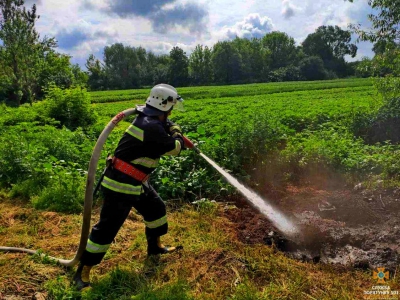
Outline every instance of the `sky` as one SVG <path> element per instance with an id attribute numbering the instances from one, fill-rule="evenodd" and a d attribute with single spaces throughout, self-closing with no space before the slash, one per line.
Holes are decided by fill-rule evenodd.
<path id="1" fill-rule="evenodd" d="M 368 28 L 369 24 L 367 16 L 371 11 L 366 0 L 355 0 L 353 4 L 343 0 L 201 0 L 71 0 L 65 1 L 53 0 L 26 0 L 25 5 L 30 6 L 35 2 L 40 18 L 35 25 L 41 36 L 55 37 L 58 42 L 58 51 L 72 56 L 71 61 L 83 66 L 91 53 L 102 60 L 104 47 L 117 43 L 136 47 L 140 46 L 156 54 L 168 54 L 172 47 L 177 46 L 182 48 L 188 56 L 197 44 L 212 47 L 217 41 L 230 40 L 237 36 L 243 38 L 259 38 L 272 31 L 280 31 L 286 33 L 295 40 L 297 45 L 301 44 L 307 36 L 323 25 L 337 25 L 346 31 L 350 23 L 357 23 Z M 369 42 L 357 43 L 358 50 L 356 58 L 346 57 L 348 61 L 358 60 L 365 56 L 373 57 L 372 46 Z"/>

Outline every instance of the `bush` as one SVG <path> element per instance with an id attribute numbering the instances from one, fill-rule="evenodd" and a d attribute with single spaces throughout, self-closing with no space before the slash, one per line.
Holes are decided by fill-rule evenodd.
<path id="1" fill-rule="evenodd" d="M 354 137 L 352 133 L 345 127 L 326 124 L 318 131 L 305 131 L 295 136 L 288 139 L 288 143 L 286 149 L 281 152 L 283 163 L 289 168 L 287 172 L 295 179 L 305 173 L 316 170 L 320 175 L 325 171 L 332 171 L 339 172 L 343 174 L 352 175 L 353 178 L 364 179 L 371 175 L 381 175 L 385 178 L 390 179 L 396 179 L 400 171 L 400 164 L 398 159 L 400 152 L 395 146 L 388 144 L 382 145 L 378 144 L 373 146 L 367 145 L 359 138 Z"/>
<path id="2" fill-rule="evenodd" d="M 273 71 L 268 74 L 268 81 L 273 82 L 293 81 L 297 81 L 302 79 L 302 76 L 299 68 L 294 66 L 287 66 L 289 67 L 284 67 L 277 69 Z"/>
<path id="3" fill-rule="evenodd" d="M 355 135 L 362 137 L 368 144 L 372 144 L 389 141 L 393 144 L 398 144 L 400 141 L 400 97 L 395 98 L 391 98 L 385 101 L 383 105 L 378 109 L 368 114 L 366 113 L 357 113 L 354 118 L 351 127 Z"/>
<path id="4" fill-rule="evenodd" d="M 81 130 L 73 132 L 65 128 L 60 130 L 50 126 L 32 126 L 28 123 L 22 123 L 15 126 L 4 128 L 0 137 L 0 187 L 11 188 L 11 195 L 27 200 L 34 198 L 35 207 L 67 212 L 76 212 L 80 210 L 82 205 L 84 192 L 85 174 L 92 152 L 92 143 Z M 13 139 L 9 140 L 11 135 Z"/>
<path id="5" fill-rule="evenodd" d="M 285 142 L 286 134 L 288 129 L 275 119 L 268 115 L 268 113 L 264 113 L 255 116 L 245 124 L 244 122 L 234 124 L 228 129 L 221 141 L 216 143 L 216 148 L 208 150 L 215 150 L 215 156 L 235 173 L 243 173 L 243 170 L 250 170 L 260 163 L 271 153 L 278 149 Z"/>
<path id="6" fill-rule="evenodd" d="M 327 78 L 327 72 L 324 66 L 324 64 L 321 58 L 316 56 L 310 56 L 312 57 L 307 57 L 300 61 L 299 66 L 300 71 L 302 76 L 306 80 L 322 80 Z"/>
<path id="7" fill-rule="evenodd" d="M 47 171 L 51 174 L 50 179 L 47 185 L 38 196 L 32 198 L 32 203 L 35 208 L 68 213 L 77 213 L 81 211 L 83 206 L 85 191 L 84 171 L 74 168 L 74 164 L 66 164 L 62 165 L 58 164 L 53 164 L 52 166 L 48 166 Z"/>
<path id="8" fill-rule="evenodd" d="M 61 125 L 73 130 L 79 127 L 85 127 L 93 124 L 96 122 L 97 116 L 91 106 L 89 95 L 86 90 L 79 87 L 70 89 L 63 90 L 54 86 L 47 89 L 46 100 L 45 98 L 48 116 L 60 122 Z"/>
<path id="9" fill-rule="evenodd" d="M 0 112 L 1 116 L 0 121 L 0 129 L 9 126 L 13 126 L 21 123 L 25 123 L 29 122 L 32 125 L 59 125 L 59 123 L 53 119 L 48 117 L 43 103 L 39 102 L 40 103 L 34 103 L 32 106 L 28 104 L 24 104 L 18 107 L 9 107 L 4 104 L 0 104 Z"/>
<path id="10" fill-rule="evenodd" d="M 155 188 L 162 198 L 167 199 L 184 199 L 188 201 L 194 200 L 209 196 L 215 197 L 226 184 L 222 180 L 218 173 L 207 163 L 195 153 L 187 152 L 175 157 L 161 158 L 160 164 L 152 178 Z"/>

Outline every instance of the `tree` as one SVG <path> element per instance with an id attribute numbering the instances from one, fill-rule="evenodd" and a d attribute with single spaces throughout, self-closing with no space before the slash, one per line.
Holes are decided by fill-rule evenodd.
<path id="1" fill-rule="evenodd" d="M 324 60 L 329 60 L 333 58 L 342 59 L 346 54 L 354 58 L 357 53 L 357 47 L 355 44 L 351 44 L 351 32 L 344 30 L 337 26 L 319 26 L 315 32 L 307 36 L 305 40 L 302 44 L 304 52 L 308 55 L 316 55 L 320 57 Z"/>
<path id="2" fill-rule="evenodd" d="M 375 43 L 375 48 L 376 54 L 371 63 L 366 66 L 372 66 L 373 74 L 384 75 L 379 73 L 383 70 L 385 77 L 382 78 L 378 77 L 375 81 L 375 85 L 383 98 L 383 104 L 369 123 L 369 126 L 364 131 L 366 132 L 365 137 L 368 142 L 387 142 L 389 139 L 393 143 L 399 143 L 400 103 L 400 50 L 398 46 L 400 43 L 400 2 L 397 0 L 369 0 L 368 3 L 373 8 L 376 13 L 368 15 L 373 27 L 367 31 L 362 30 L 359 25 L 352 25 L 351 28 L 359 35 L 359 39 Z M 372 117 L 368 116 L 369 120 Z"/>
<path id="3" fill-rule="evenodd" d="M 74 78 L 74 84 L 82 87 L 86 87 L 88 83 L 88 79 L 89 77 L 87 73 L 83 71 L 82 71 L 81 67 L 77 64 L 73 64 L 75 65 L 72 65 L 72 71 Z"/>
<path id="4" fill-rule="evenodd" d="M 365 30 L 361 29 L 360 25 L 351 25 L 350 28 L 359 35 L 359 40 L 368 41 L 375 43 L 374 48 L 376 55 L 372 62 L 374 70 L 379 70 L 379 72 L 374 71 L 375 74 L 382 74 L 382 69 L 385 72 L 383 73 L 393 75 L 377 83 L 378 86 L 383 95 L 387 94 L 391 98 L 394 91 L 399 91 L 400 83 L 399 77 L 400 73 L 400 2 L 397 0 L 369 0 L 368 3 L 374 10 L 376 14 L 369 14 L 368 17 L 372 24 L 372 28 Z M 400 95 L 400 91 L 395 96 Z M 348 1 L 353 2 L 353 0 Z"/>
<path id="5" fill-rule="evenodd" d="M 263 37 L 261 42 L 263 47 L 269 52 L 269 58 L 270 64 L 269 66 L 272 70 L 296 64 L 298 51 L 297 50 L 294 39 L 290 37 L 285 33 L 276 31 L 267 34 Z"/>
<path id="6" fill-rule="evenodd" d="M 104 68 L 100 61 L 92 54 L 91 54 L 87 60 L 86 64 L 85 65 L 88 71 L 88 85 L 91 90 L 101 90 L 105 89 L 105 73 Z"/>
<path id="7" fill-rule="evenodd" d="M 156 58 L 156 63 L 154 68 L 153 69 L 153 85 L 160 83 L 163 83 L 168 82 L 168 73 L 170 61 L 170 59 L 169 55 L 161 55 Z"/>
<path id="8" fill-rule="evenodd" d="M 355 67 L 355 73 L 356 77 L 367 78 L 373 76 L 373 70 L 372 61 L 371 59 L 367 57 L 363 57 L 361 61 L 359 61 Z"/>
<path id="9" fill-rule="evenodd" d="M 170 54 L 170 62 L 168 72 L 169 83 L 174 86 L 183 86 L 187 85 L 189 76 L 189 61 L 187 56 L 185 52 L 180 48 L 176 46 L 171 49 Z"/>
<path id="10" fill-rule="evenodd" d="M 2 43 L 0 45 L 0 77 L 2 84 L 1 88 L 5 90 L 13 102 L 18 105 L 26 101 L 32 103 L 39 88 L 39 79 L 41 71 L 46 62 L 46 54 L 52 51 L 57 46 L 54 38 L 46 38 L 41 39 L 35 28 L 35 22 L 39 17 L 36 13 L 36 7 L 34 4 L 30 10 L 25 8 L 23 0 L 0 0 L 1 19 L 0 20 L 0 39 Z"/>
<path id="11" fill-rule="evenodd" d="M 359 34 L 359 38 L 364 41 L 370 41 L 374 43 L 381 41 L 391 41 L 396 43 L 400 43 L 400 2 L 397 0 L 368 0 L 368 4 L 378 13 L 376 14 L 369 14 L 368 17 L 372 24 L 372 28 L 368 31 L 361 29 L 360 25 L 351 25 L 351 27 L 355 32 Z M 348 0 L 349 2 L 353 2 L 353 0 Z"/>
<path id="12" fill-rule="evenodd" d="M 302 60 L 300 61 L 299 66 L 301 74 L 305 80 L 322 80 L 326 78 L 327 77 L 327 73 L 324 67 L 324 64 L 321 58 L 317 56 L 309 56 L 311 57 L 306 57 Z"/>
<path id="13" fill-rule="evenodd" d="M 104 68 L 108 83 L 108 87 L 112 89 L 125 89 L 136 88 L 141 86 L 140 78 L 141 66 L 140 56 L 142 52 L 142 48 L 136 48 L 128 46 L 125 46 L 121 43 L 117 43 L 110 46 L 106 46 L 104 49 Z"/>
<path id="14" fill-rule="evenodd" d="M 191 54 L 189 58 L 189 71 L 192 82 L 197 85 L 206 84 L 212 82 L 212 73 L 213 71 L 211 57 L 211 50 L 207 46 L 203 47 L 202 45 L 197 45 L 194 50 Z"/>
<path id="15" fill-rule="evenodd" d="M 224 41 L 222 42 L 218 42 L 214 45 L 212 55 L 212 59 L 214 70 L 214 77 L 216 82 L 221 83 L 227 84 L 237 82 L 241 78 L 242 68 L 242 58 L 238 50 L 233 46 L 232 42 Z"/>
<path id="16" fill-rule="evenodd" d="M 241 76 L 240 81 L 243 82 L 258 82 L 266 79 L 266 76 L 268 72 L 270 61 L 269 51 L 261 45 L 261 39 L 254 38 L 250 40 L 245 38 L 240 38 L 236 37 L 232 42 L 233 45 L 237 50 L 241 56 L 242 64 Z"/>
<path id="17" fill-rule="evenodd" d="M 344 58 L 345 55 L 350 55 L 351 57 L 355 57 L 357 50 L 357 46 L 351 43 L 351 32 L 344 30 L 337 26 L 319 26 L 315 32 L 307 36 L 307 37 L 302 44 L 304 53 L 310 56 L 319 56 L 323 61 L 326 68 L 335 72 L 339 75 L 344 76 L 346 75 L 346 64 Z"/>
<path id="18" fill-rule="evenodd" d="M 375 55 L 383 55 L 385 52 L 395 50 L 396 48 L 400 48 L 400 44 L 396 44 L 394 41 L 382 40 L 378 40 L 373 46 L 372 50 L 374 51 Z"/>
<path id="19" fill-rule="evenodd" d="M 38 85 L 37 95 L 42 97 L 44 93 L 43 89 L 47 89 L 51 85 L 55 85 L 61 88 L 67 88 L 71 87 L 74 83 L 74 74 L 71 65 L 70 60 L 70 56 L 64 54 L 60 54 L 53 51 L 51 51 L 45 55 L 45 62 L 39 72 Z"/>

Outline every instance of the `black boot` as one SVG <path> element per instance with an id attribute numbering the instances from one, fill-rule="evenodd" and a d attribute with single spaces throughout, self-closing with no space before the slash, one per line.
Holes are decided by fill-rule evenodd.
<path id="1" fill-rule="evenodd" d="M 81 291 L 85 289 L 90 288 L 90 272 L 92 268 L 92 266 L 88 266 L 80 264 L 73 278 L 74 283 L 78 290 Z"/>
<path id="2" fill-rule="evenodd" d="M 183 248 L 182 246 L 174 247 L 167 247 L 161 244 L 160 239 L 160 237 L 154 237 L 146 236 L 148 245 L 147 252 L 148 256 L 154 255 L 171 253 L 177 250 L 179 250 Z"/>

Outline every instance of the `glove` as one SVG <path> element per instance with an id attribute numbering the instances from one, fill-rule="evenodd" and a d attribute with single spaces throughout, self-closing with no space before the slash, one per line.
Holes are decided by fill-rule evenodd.
<path id="1" fill-rule="evenodd" d="M 180 126 L 176 124 L 169 120 L 167 120 L 167 130 L 169 134 L 173 137 L 182 136 L 182 130 Z"/>

